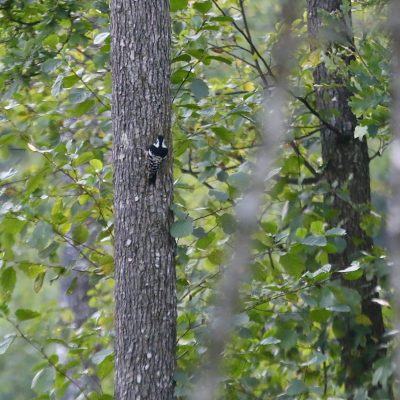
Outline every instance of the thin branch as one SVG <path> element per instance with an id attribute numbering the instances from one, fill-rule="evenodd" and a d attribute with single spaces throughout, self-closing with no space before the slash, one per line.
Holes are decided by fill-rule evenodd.
<path id="1" fill-rule="evenodd" d="M 184 173 L 194 176 L 194 177 L 198 178 L 199 173 L 197 172 L 192 171 L 188 169 L 182 168 L 181 167 L 181 172 Z M 214 187 L 209 184 L 205 181 L 201 182 L 203 185 L 210 189 L 214 189 Z"/>
<path id="2" fill-rule="evenodd" d="M 89 396 L 86 393 L 83 387 L 74 379 L 70 376 L 61 368 L 54 362 L 52 360 L 44 351 L 42 347 L 41 347 L 27 336 L 25 334 L 20 328 L 18 324 L 17 324 L 8 317 L 6 315 L 5 318 L 14 328 L 18 333 L 22 339 L 38 352 L 48 363 L 51 366 L 61 375 L 77 388 L 81 394 L 85 399 L 89 400 Z"/>
<path id="3" fill-rule="evenodd" d="M 293 139 L 290 143 L 290 145 L 298 156 L 299 157 L 302 159 L 304 165 L 315 177 L 319 178 L 321 176 L 301 153 L 299 148 L 298 148 L 297 144 Z"/>
<path id="4" fill-rule="evenodd" d="M 71 71 L 81 82 L 85 87 L 96 99 L 103 107 L 108 107 L 99 96 L 84 80 L 74 69 L 70 64 L 66 58 L 64 57 L 63 59 L 64 61 L 68 66 Z"/>
<path id="5" fill-rule="evenodd" d="M 243 0 L 239 0 L 240 6 L 245 28 L 244 30 L 233 20 L 232 24 L 244 38 L 249 45 L 253 56 L 257 56 L 254 67 L 258 73 L 260 78 L 263 82 L 264 88 L 268 88 L 270 86 L 266 77 L 266 73 L 262 69 L 258 61 L 260 59 L 269 76 L 271 76 L 276 83 L 277 80 L 270 66 L 254 44 L 248 24 Z M 293 91 L 280 85 L 284 91 L 300 102 L 324 125 L 333 132 L 339 135 L 342 133 L 337 128 L 324 119 L 318 111 L 312 107 L 307 98 L 308 95 L 304 97 L 296 95 Z M 214 4 L 221 13 L 222 15 L 227 16 L 226 12 L 221 8 L 216 0 L 212 0 Z"/>

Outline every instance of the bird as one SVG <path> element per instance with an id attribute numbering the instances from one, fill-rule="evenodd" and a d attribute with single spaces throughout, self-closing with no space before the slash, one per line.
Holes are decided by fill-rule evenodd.
<path id="1" fill-rule="evenodd" d="M 148 149 L 148 154 L 149 184 L 154 185 L 156 181 L 156 177 L 157 173 L 160 168 L 162 163 L 166 158 L 168 154 L 168 149 L 165 143 L 164 136 L 158 135 L 156 142 L 151 145 Z"/>

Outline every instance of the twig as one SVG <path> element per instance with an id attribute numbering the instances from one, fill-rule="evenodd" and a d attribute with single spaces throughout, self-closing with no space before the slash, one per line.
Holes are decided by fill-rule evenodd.
<path id="1" fill-rule="evenodd" d="M 290 145 L 298 156 L 299 157 L 302 159 L 303 163 L 308 170 L 316 177 L 318 178 L 321 176 L 301 153 L 299 148 L 294 140 L 293 139 L 290 143 Z"/>
<path id="2" fill-rule="evenodd" d="M 10 317 L 5 316 L 5 318 L 14 328 L 18 333 L 22 339 L 26 342 L 40 354 L 48 363 L 51 366 L 61 375 L 77 388 L 82 395 L 83 395 L 85 399 L 89 400 L 89 396 L 85 392 L 84 388 L 75 380 L 71 377 L 62 369 L 55 363 L 52 360 L 44 351 L 41 347 L 28 337 L 24 333 L 16 323 L 9 318 Z"/>

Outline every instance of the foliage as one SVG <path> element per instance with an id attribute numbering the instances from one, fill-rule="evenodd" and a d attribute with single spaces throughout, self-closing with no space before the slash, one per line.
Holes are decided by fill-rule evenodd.
<path id="1" fill-rule="evenodd" d="M 16 348 L 23 345 L 38 357 L 24 398 L 61 398 L 68 390 L 85 399 L 112 399 L 112 288 L 112 174 L 110 156 L 111 136 L 108 5 L 106 1 L 34 1 L 1 2 L 0 55 L 1 121 L 0 125 L 1 173 L 0 241 L 1 245 L 0 294 L 3 337 L 0 350 L 11 357 L 0 356 L 0 369 L 11 366 L 7 360 L 16 358 Z M 350 281 L 375 274 L 380 278 L 380 301 L 389 332 L 392 313 L 388 305 L 386 251 L 378 246 L 339 272 L 328 261 L 328 254 L 344 251 L 346 231 L 340 226 L 330 226 L 328 222 L 334 211 L 323 197 L 330 188 L 320 176 L 323 170 L 319 144 L 320 120 L 308 109 L 314 105 L 312 70 L 323 60 L 351 76 L 352 108 L 359 120 L 356 135 L 370 138 L 371 158 L 381 155 L 389 141 L 389 63 L 388 40 L 374 21 L 377 7 L 384 7 L 384 1 L 354 2 L 356 48 L 349 70 L 333 58 L 309 50 L 305 15 L 301 13 L 291 28 L 300 42 L 293 56 L 288 84 L 290 91 L 286 136 L 282 140 L 276 170 L 265 172 L 271 189 L 264 194 L 264 204 L 253 239 L 252 279 L 241 286 L 241 305 L 237 312 L 234 332 L 224 356 L 223 396 L 232 399 L 273 398 L 343 398 L 339 340 L 343 331 L 341 315 L 352 314 L 359 335 L 354 341 L 361 346 L 370 322 L 361 312 L 359 293 L 340 284 L 339 275 Z M 178 242 L 177 259 L 178 297 L 179 301 L 177 395 L 184 398 L 190 393 L 196 368 L 206 358 L 207 340 L 206 333 L 216 295 L 215 287 L 226 264 L 237 229 L 234 206 L 247 189 L 262 126 L 264 84 L 257 65 L 279 75 L 273 56 L 283 31 L 279 3 L 256 1 L 246 3 L 247 19 L 252 36 L 249 44 L 242 13 L 234 0 L 210 1 L 170 0 L 173 20 L 172 71 L 175 196 L 173 235 Z M 72 273 L 90 275 L 89 303 L 94 313 L 77 329 L 72 310 L 57 303 L 57 282 Z M 390 394 L 393 367 L 388 354 L 375 364 L 371 374 L 365 372 L 365 386 L 371 381 L 382 384 L 376 400 Z M 373 236 L 379 232 L 381 219 L 375 210 L 364 219 L 363 228 Z M 72 247 L 80 256 L 68 265 L 63 264 L 63 253 Z M 73 280 L 66 294 L 74 297 L 77 280 Z M 362 386 L 356 392 L 356 399 L 367 398 Z M 95 380 L 96 385 L 85 387 L 88 377 Z M 342 52 L 353 52 L 346 45 Z"/>

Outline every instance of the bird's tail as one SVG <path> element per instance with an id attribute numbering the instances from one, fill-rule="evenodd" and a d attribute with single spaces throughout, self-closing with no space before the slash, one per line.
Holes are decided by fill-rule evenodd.
<path id="1" fill-rule="evenodd" d="M 154 185 L 156 181 L 156 172 L 155 172 L 151 174 L 149 178 L 149 183 L 152 185 Z"/>

